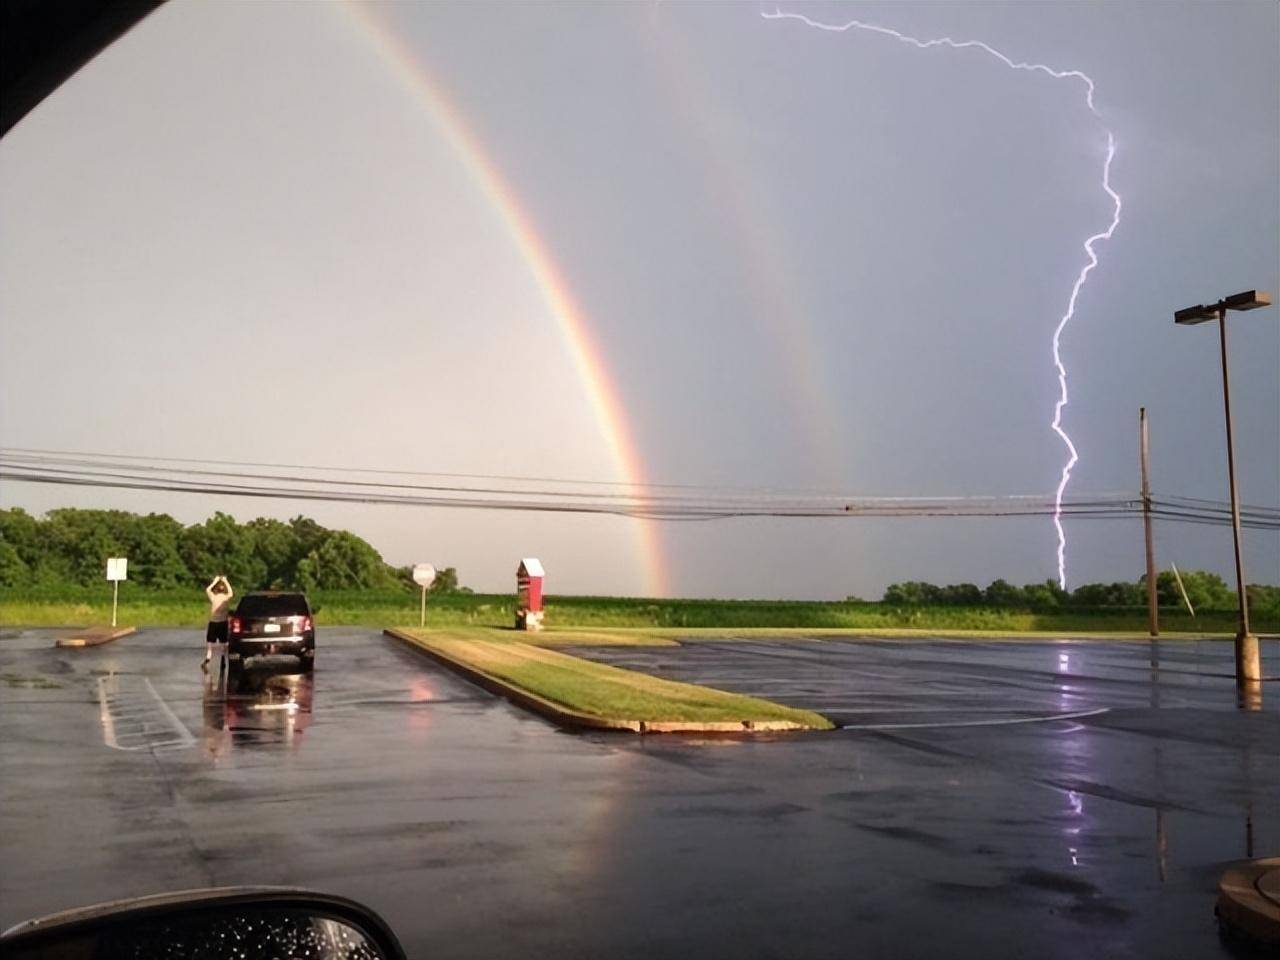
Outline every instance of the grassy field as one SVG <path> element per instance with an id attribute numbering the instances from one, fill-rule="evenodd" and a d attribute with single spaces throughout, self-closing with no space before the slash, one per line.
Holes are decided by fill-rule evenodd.
<path id="1" fill-rule="evenodd" d="M 820 715 L 747 696 L 672 681 L 585 660 L 518 641 L 515 632 L 481 628 L 405 630 L 419 643 L 466 665 L 572 711 L 604 719 L 655 722 L 728 723 L 782 721 L 810 729 L 831 729 L 833 725 Z"/>
<path id="2" fill-rule="evenodd" d="M 1144 610 L 1107 608 L 1040 611 L 971 607 L 897 607 L 871 602 L 734 601 L 552 596 L 547 601 L 546 623 L 563 631 L 561 642 L 573 643 L 572 635 L 619 638 L 618 628 L 636 630 L 647 637 L 694 636 L 706 631 L 744 635 L 754 631 L 826 633 L 831 631 L 904 636 L 941 633 L 991 635 L 1047 633 L 1057 635 L 1143 634 L 1146 626 Z M 105 586 L 0 594 L 0 624 L 11 626 L 82 626 L 110 622 L 110 590 Z M 410 591 L 318 592 L 311 596 L 318 623 L 381 627 L 418 625 L 418 597 Z M 145 591 L 126 583 L 121 587 L 120 623 L 142 626 L 202 626 L 207 613 L 200 591 Z M 514 599 L 511 595 L 453 594 L 428 600 L 429 627 L 511 626 Z M 1171 634 L 1233 634 L 1235 627 L 1235 611 L 1201 611 L 1195 619 L 1178 609 L 1162 611 L 1162 631 Z M 1280 633 L 1280 618 L 1258 612 L 1253 617 L 1256 632 Z"/>

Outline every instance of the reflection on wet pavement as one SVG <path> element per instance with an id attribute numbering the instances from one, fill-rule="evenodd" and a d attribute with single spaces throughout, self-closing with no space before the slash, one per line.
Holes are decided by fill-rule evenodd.
<path id="1" fill-rule="evenodd" d="M 211 672 L 206 676 L 203 701 L 203 742 L 206 752 L 217 758 L 233 746 L 242 747 L 284 744 L 294 749 L 301 745 L 303 733 L 311 723 L 314 706 L 314 674 L 300 670 L 293 657 L 282 663 L 270 659 L 236 671 Z"/>

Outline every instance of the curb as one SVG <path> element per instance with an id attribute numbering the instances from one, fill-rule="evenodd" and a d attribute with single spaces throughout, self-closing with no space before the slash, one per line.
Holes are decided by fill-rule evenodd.
<path id="1" fill-rule="evenodd" d="M 138 628 L 130 626 L 117 628 L 103 627 L 97 627 L 89 628 L 67 637 L 60 638 L 55 641 L 55 646 L 76 648 L 102 645 L 132 634 L 136 632 Z"/>
<path id="2" fill-rule="evenodd" d="M 405 632 L 394 628 L 383 630 L 384 635 L 405 643 L 424 655 L 476 685 L 570 730 L 599 730 L 641 733 L 742 733 L 808 731 L 808 727 L 789 721 L 750 721 L 728 722 L 657 721 L 603 718 L 577 712 L 536 695 L 427 646 Z"/>
<path id="3" fill-rule="evenodd" d="M 1219 895 L 1215 909 L 1215 914 L 1221 927 L 1232 936 L 1256 945 L 1273 948 L 1280 945 L 1280 857 L 1239 862 L 1228 868 L 1219 881 Z"/>

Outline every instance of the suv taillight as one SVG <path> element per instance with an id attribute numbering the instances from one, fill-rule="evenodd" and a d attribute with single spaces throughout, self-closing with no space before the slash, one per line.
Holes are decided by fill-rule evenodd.
<path id="1" fill-rule="evenodd" d="M 313 625 L 311 616 L 297 616 L 298 630 L 301 632 L 311 631 Z"/>
<path id="2" fill-rule="evenodd" d="M 239 634 L 242 629 L 242 622 L 240 618 L 234 616 L 229 618 L 229 629 L 231 633 Z"/>

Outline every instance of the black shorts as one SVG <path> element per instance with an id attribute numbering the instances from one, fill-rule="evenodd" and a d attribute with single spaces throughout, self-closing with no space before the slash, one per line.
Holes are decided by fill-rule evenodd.
<path id="1" fill-rule="evenodd" d="M 216 622 L 210 621 L 207 626 L 206 639 L 206 643 L 216 643 L 223 644 L 227 643 L 228 629 L 227 621 Z"/>

